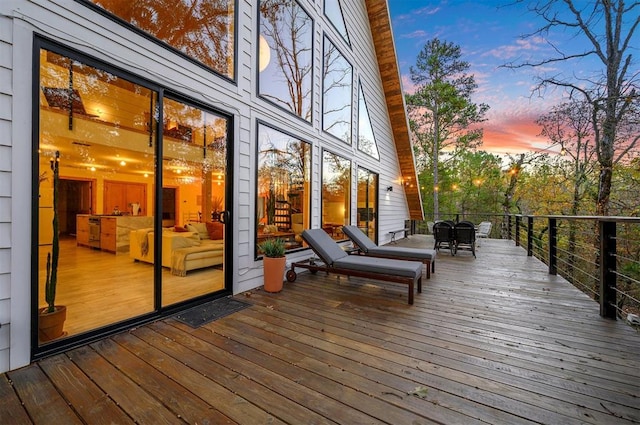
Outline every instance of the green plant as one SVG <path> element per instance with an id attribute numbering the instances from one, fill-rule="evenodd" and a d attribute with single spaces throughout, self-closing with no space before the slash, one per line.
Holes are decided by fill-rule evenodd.
<path id="1" fill-rule="evenodd" d="M 285 256 L 285 242 L 280 238 L 269 238 L 259 244 L 259 248 L 263 253 L 265 257 L 276 258 Z"/>
<path id="2" fill-rule="evenodd" d="M 55 160 L 51 160 L 51 168 L 53 172 L 53 219 L 52 224 L 53 228 L 52 251 L 47 254 L 45 292 L 45 299 L 47 303 L 46 313 L 51 313 L 55 311 L 55 303 L 57 280 L 57 274 L 59 254 L 59 230 L 58 207 L 59 173 L 59 151 L 55 152 Z"/>

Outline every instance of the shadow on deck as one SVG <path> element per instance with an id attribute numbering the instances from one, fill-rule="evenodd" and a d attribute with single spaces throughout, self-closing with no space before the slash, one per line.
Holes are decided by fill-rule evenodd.
<path id="1" fill-rule="evenodd" d="M 0 415 L 5 423 L 243 423 L 305 423 L 471 424 L 476 423 L 507 424 L 615 424 L 640 423 L 640 335 L 625 324 L 599 317 L 597 304 L 558 276 L 547 275 L 546 267 L 507 240 L 483 240 L 475 260 L 469 251 L 451 257 L 446 251 L 438 254 L 434 276 L 423 282 L 423 294 L 416 294 L 414 306 L 406 305 L 406 286 L 331 275 L 302 273 L 278 295 L 256 290 L 237 297 L 254 305 L 195 330 L 173 319 L 162 320 L 38 362 L 0 377 Z M 428 237 L 417 235 L 399 241 L 398 246 L 433 246 Z"/>

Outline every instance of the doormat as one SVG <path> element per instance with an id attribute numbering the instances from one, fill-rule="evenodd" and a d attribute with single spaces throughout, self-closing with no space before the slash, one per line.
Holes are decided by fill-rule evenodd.
<path id="1" fill-rule="evenodd" d="M 233 298 L 226 297 L 211 301 L 184 311 L 174 316 L 175 319 L 192 327 L 196 328 L 243 309 L 252 305 L 250 304 L 233 299 Z"/>

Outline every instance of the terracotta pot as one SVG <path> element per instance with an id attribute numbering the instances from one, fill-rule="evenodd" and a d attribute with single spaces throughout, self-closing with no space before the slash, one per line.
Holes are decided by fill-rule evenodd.
<path id="1" fill-rule="evenodd" d="M 55 306 L 55 311 L 51 313 L 46 313 L 46 308 L 40 309 L 38 318 L 39 340 L 43 342 L 49 341 L 61 337 L 64 333 L 63 329 L 66 318 L 66 306 Z"/>
<path id="2" fill-rule="evenodd" d="M 286 267 L 286 257 L 279 257 L 275 258 L 271 257 L 263 257 L 264 273 L 264 290 L 267 292 L 280 292 L 283 287 L 284 272 Z"/>

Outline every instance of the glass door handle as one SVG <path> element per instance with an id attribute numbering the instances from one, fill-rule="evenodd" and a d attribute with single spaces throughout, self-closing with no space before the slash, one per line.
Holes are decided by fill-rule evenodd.
<path id="1" fill-rule="evenodd" d="M 229 211 L 225 210 L 220 213 L 220 217 L 219 221 L 224 224 L 226 224 L 227 223 L 230 216 L 230 215 Z"/>

